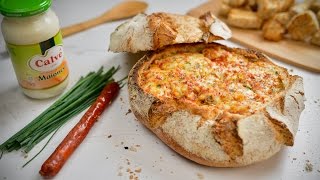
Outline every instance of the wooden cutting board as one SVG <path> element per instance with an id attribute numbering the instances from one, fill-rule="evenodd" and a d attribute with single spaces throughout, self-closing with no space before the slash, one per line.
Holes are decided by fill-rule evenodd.
<path id="1" fill-rule="evenodd" d="M 232 36 L 231 41 L 236 42 L 243 45 L 253 49 L 256 49 L 263 52 L 269 56 L 293 65 L 312 71 L 320 73 L 320 47 L 302 42 L 285 39 L 278 42 L 274 42 L 268 41 L 263 39 L 262 32 L 259 30 L 252 30 L 236 28 L 228 26 L 232 29 Z M 196 17 L 198 17 L 204 13 L 210 11 L 217 15 L 217 13 L 221 3 L 221 0 L 211 0 L 191 10 L 186 14 Z"/>

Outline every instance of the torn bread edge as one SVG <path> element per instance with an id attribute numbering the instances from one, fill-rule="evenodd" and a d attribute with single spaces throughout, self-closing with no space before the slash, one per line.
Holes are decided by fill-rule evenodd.
<path id="1" fill-rule="evenodd" d="M 181 15 L 159 12 L 161 13 L 154 13 L 150 15 L 143 14 L 139 14 L 128 21 L 120 25 L 116 29 L 111 35 L 110 40 L 109 51 L 116 52 L 129 52 L 134 53 L 141 51 L 155 50 L 168 45 L 184 43 L 189 43 L 204 42 L 209 43 L 218 40 L 225 40 L 231 38 L 232 34 L 231 31 L 226 24 L 221 21 L 210 12 L 206 13 L 198 18 L 185 15 Z"/>

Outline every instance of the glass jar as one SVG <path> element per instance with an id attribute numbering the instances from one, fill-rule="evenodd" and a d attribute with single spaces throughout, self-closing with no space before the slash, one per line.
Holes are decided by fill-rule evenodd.
<path id="1" fill-rule="evenodd" d="M 4 16 L 1 25 L 2 32 L 15 72 L 17 79 L 22 90 L 28 97 L 39 99 L 47 98 L 55 96 L 63 92 L 67 85 L 69 72 L 62 45 L 62 36 L 60 30 L 59 21 L 57 16 L 50 8 L 51 0 L 0 0 L 0 11 Z"/>

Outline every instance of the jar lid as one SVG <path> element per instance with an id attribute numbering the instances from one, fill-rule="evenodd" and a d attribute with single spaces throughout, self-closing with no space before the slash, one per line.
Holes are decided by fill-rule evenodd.
<path id="1" fill-rule="evenodd" d="M 51 4 L 51 0 L 0 0 L 0 13 L 5 16 L 10 17 L 21 17 L 30 16 L 41 13 L 45 11 L 49 8 Z"/>

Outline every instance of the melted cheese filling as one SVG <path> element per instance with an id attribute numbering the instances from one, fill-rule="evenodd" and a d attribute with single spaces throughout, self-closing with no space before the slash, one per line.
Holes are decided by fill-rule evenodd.
<path id="1" fill-rule="evenodd" d="M 284 70 L 276 66 L 269 62 L 261 61 L 251 61 L 244 57 L 225 50 L 219 47 L 203 49 L 201 53 L 186 53 L 172 54 L 164 56 L 160 59 L 155 58 L 148 66 L 140 69 L 140 86 L 146 92 L 158 98 L 163 101 L 169 100 L 173 100 L 179 104 L 189 104 L 199 109 L 203 108 L 207 111 L 213 110 L 226 111 L 235 114 L 251 114 L 268 102 L 277 94 L 283 90 L 284 86 L 280 75 Z"/>

